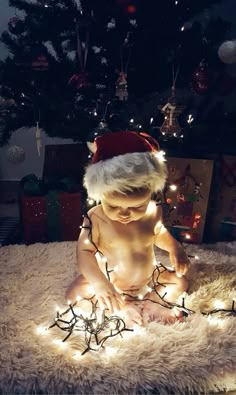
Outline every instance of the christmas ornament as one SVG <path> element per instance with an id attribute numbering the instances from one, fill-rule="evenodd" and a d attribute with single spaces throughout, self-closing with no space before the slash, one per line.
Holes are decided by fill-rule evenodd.
<path id="1" fill-rule="evenodd" d="M 116 86 L 115 97 L 122 101 L 126 101 L 128 99 L 127 82 L 126 77 L 127 79 L 127 73 L 126 73 L 122 71 L 118 73 L 120 74 L 119 75 L 118 78 L 116 82 Z"/>
<path id="2" fill-rule="evenodd" d="M 24 29 L 24 23 L 21 19 L 16 16 L 11 18 L 10 18 L 8 22 L 8 28 L 10 32 L 11 33 L 17 35 L 23 33 Z"/>
<path id="3" fill-rule="evenodd" d="M 32 56 L 32 61 L 31 66 L 34 71 L 47 71 L 48 69 L 49 64 L 47 55 L 47 51 L 45 47 L 43 45 L 39 45 L 34 48 Z"/>
<path id="4" fill-rule="evenodd" d="M 218 55 L 220 59 L 223 63 L 230 64 L 232 64 L 236 62 L 236 40 L 232 40 L 234 41 L 226 41 L 220 45 L 219 49 L 218 50 Z"/>
<path id="5" fill-rule="evenodd" d="M 197 67 L 193 73 L 191 83 L 192 88 L 196 94 L 201 95 L 207 94 L 212 86 L 213 80 L 213 75 L 212 75 L 204 62 L 201 62 L 199 66 Z"/>
<path id="6" fill-rule="evenodd" d="M 39 127 L 39 122 L 36 122 L 36 143 L 38 154 L 39 157 L 40 155 L 40 151 L 42 147 L 41 138 L 41 129 Z"/>
<path id="7" fill-rule="evenodd" d="M 163 136 L 170 137 L 179 137 L 182 131 L 182 130 L 177 119 L 177 116 L 182 113 L 182 112 L 185 108 L 185 106 L 184 105 L 180 105 L 176 103 L 175 94 L 175 90 L 173 86 L 172 89 L 172 96 L 169 98 L 167 103 L 163 106 L 158 106 L 159 109 L 163 112 L 164 116 L 164 121 L 161 127 L 160 128 L 160 132 L 161 132 Z"/>
<path id="8" fill-rule="evenodd" d="M 78 90 L 90 87 L 91 85 L 88 79 L 88 74 L 86 71 L 87 56 L 88 56 L 89 41 L 90 35 L 88 31 L 86 31 L 86 34 L 84 46 L 84 51 L 83 49 L 79 33 L 79 25 L 77 21 L 76 22 L 76 27 L 77 49 L 77 54 L 79 62 L 80 68 L 80 72 L 76 73 L 69 79 L 68 84 L 70 86 Z"/>
<path id="9" fill-rule="evenodd" d="M 8 161 L 13 164 L 15 164 L 22 163 L 25 159 L 25 153 L 24 149 L 19 146 L 15 145 L 14 145 L 9 148 L 8 149 L 6 154 L 7 156 Z"/>
<path id="10" fill-rule="evenodd" d="M 85 88 L 89 88 L 91 85 L 88 78 L 88 73 L 84 72 L 80 72 L 82 73 L 77 73 L 73 74 L 71 78 L 69 79 L 68 84 L 71 87 L 77 90 L 83 89 Z"/>

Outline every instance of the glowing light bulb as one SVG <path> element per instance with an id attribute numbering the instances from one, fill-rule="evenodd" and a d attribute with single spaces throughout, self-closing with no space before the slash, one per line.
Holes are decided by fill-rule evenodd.
<path id="1" fill-rule="evenodd" d="M 220 300 L 216 300 L 214 303 L 215 308 L 218 309 L 224 309 L 225 307 L 225 303 L 224 302 Z"/>
<path id="2" fill-rule="evenodd" d="M 149 215 L 150 214 L 151 214 L 155 213 L 156 209 L 156 203 L 154 201 L 150 201 L 147 207 L 146 213 Z"/>
<path id="3" fill-rule="evenodd" d="M 132 117 L 130 120 L 130 123 L 134 123 L 134 119 Z"/>
<path id="4" fill-rule="evenodd" d="M 188 116 L 187 123 L 189 123 L 191 126 L 192 121 L 193 123 L 194 117 L 193 119 L 192 114 L 189 114 Z"/>
<path id="5" fill-rule="evenodd" d="M 48 328 L 42 326 L 38 326 L 36 329 L 37 334 L 42 335 L 48 335 Z"/>
<path id="6" fill-rule="evenodd" d="M 60 347 L 60 348 L 64 348 L 68 345 L 60 339 L 54 339 L 53 341 L 53 345 L 54 344 Z"/>
<path id="7" fill-rule="evenodd" d="M 191 240 L 191 235 L 189 234 L 185 234 L 185 238 L 189 240 L 190 238 Z"/>
<path id="8" fill-rule="evenodd" d="M 171 191 L 176 191 L 177 190 L 177 186 L 173 184 L 169 186 L 169 187 Z"/>
<path id="9" fill-rule="evenodd" d="M 117 352 L 117 348 L 113 347 L 107 347 L 109 346 L 105 347 L 105 352 L 107 356 L 112 356 L 116 354 Z"/>
<path id="10" fill-rule="evenodd" d="M 91 199 L 87 199 L 88 204 L 91 206 L 95 204 L 95 200 Z"/>
<path id="11" fill-rule="evenodd" d="M 91 294 L 95 294 L 95 291 L 93 287 L 92 286 L 88 286 L 88 288 L 87 288 L 89 293 Z"/>
<path id="12" fill-rule="evenodd" d="M 167 133 L 163 132 L 162 131 L 162 135 L 165 135 Z"/>
<path id="13" fill-rule="evenodd" d="M 154 118 L 152 116 L 150 119 L 150 124 L 152 124 L 154 120 Z"/>
<path id="14" fill-rule="evenodd" d="M 155 157 L 161 162 L 165 162 L 166 160 L 165 155 L 166 153 L 162 150 L 158 151 L 156 154 L 155 152 Z"/>
<path id="15" fill-rule="evenodd" d="M 183 25 L 181 28 L 181 31 L 184 31 L 185 29 L 185 27 Z"/>

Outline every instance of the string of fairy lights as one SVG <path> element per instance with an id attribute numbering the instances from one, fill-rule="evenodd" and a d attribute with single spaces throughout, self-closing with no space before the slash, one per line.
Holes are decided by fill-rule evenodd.
<path id="1" fill-rule="evenodd" d="M 109 339 L 119 335 L 122 337 L 122 332 L 133 331 L 133 328 L 127 328 L 125 321 L 122 317 L 122 310 L 119 315 L 115 314 L 109 315 L 109 311 L 104 310 L 99 307 L 95 293 L 89 298 L 83 298 L 78 296 L 75 302 L 68 301 L 68 308 L 60 313 L 58 308 L 53 323 L 48 327 L 38 327 L 38 333 L 43 334 L 47 333 L 52 328 L 56 327 L 67 334 L 63 340 L 55 340 L 55 343 L 61 346 L 69 339 L 71 335 L 81 332 L 84 336 L 85 349 L 81 352 L 81 356 L 85 354 L 89 351 L 98 351 L 104 348 L 104 343 Z M 150 301 L 168 309 L 177 308 L 186 317 L 197 312 L 185 306 L 185 297 L 182 296 L 182 304 L 170 302 L 166 299 L 168 286 L 160 282 L 159 278 L 162 273 L 170 270 L 161 263 L 154 260 L 154 269 L 151 278 L 150 284 L 144 287 L 139 294 L 135 296 L 128 293 L 120 293 L 123 299 L 129 298 L 130 302 Z M 88 221 L 88 225 L 82 225 L 81 228 L 87 230 L 88 234 L 85 244 L 91 243 L 95 249 L 94 255 L 105 265 L 105 270 L 108 281 L 111 281 L 111 273 L 117 269 L 110 269 L 106 258 L 94 242 L 92 238 L 92 222 L 88 214 L 83 217 Z M 231 308 L 225 308 L 222 304 L 212 310 L 199 312 L 204 316 L 211 320 L 213 315 L 220 313 L 221 316 L 236 316 L 235 299 L 233 298 Z M 83 310 L 79 305 L 84 301 L 88 302 L 90 307 L 90 312 Z M 158 301 L 147 296 L 152 292 L 158 296 Z M 199 259 L 198 256 L 188 255 L 189 258 Z M 157 290 L 163 288 L 165 289 L 163 295 Z M 92 287 L 90 291 L 94 291 Z"/>

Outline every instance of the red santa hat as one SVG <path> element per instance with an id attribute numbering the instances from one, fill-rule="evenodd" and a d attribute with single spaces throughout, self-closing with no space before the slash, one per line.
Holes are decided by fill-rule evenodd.
<path id="1" fill-rule="evenodd" d="M 145 179 L 150 178 L 158 178 L 156 185 L 157 189 L 162 189 L 166 179 L 166 168 L 162 160 L 156 156 L 160 149 L 158 142 L 148 134 L 144 133 L 139 133 L 131 131 L 121 131 L 119 132 L 110 132 L 96 138 L 94 144 L 95 152 L 92 159 L 92 164 L 87 167 L 84 178 L 84 184 L 88 192 L 89 196 L 98 200 L 102 194 L 111 191 L 122 191 L 122 185 L 130 183 L 134 188 L 142 185 L 146 183 Z M 143 174 L 136 174 L 134 162 L 136 161 L 139 168 L 139 173 L 143 163 Z M 125 177 L 129 172 L 129 180 Z M 152 174 L 152 169 L 155 172 Z"/>

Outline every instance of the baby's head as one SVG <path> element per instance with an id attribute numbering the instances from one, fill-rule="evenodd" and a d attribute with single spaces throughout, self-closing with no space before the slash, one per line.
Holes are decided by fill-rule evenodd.
<path id="1" fill-rule="evenodd" d="M 86 169 L 84 179 L 84 185 L 90 198 L 99 201 L 108 194 L 119 193 L 119 194 L 128 195 L 145 191 L 152 194 L 162 190 L 165 184 L 167 173 L 167 168 L 160 154 L 158 143 L 153 139 L 149 140 L 147 135 L 143 136 L 135 132 L 122 131 L 120 132 L 108 133 L 95 139 L 95 144 L 96 150 L 93 157 L 92 162 Z"/>

